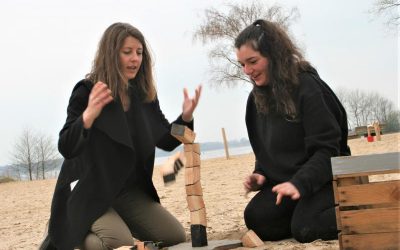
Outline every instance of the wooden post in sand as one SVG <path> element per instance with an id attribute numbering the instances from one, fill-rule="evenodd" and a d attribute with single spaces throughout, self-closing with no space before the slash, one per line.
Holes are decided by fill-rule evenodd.
<path id="1" fill-rule="evenodd" d="M 200 158 L 200 145 L 194 142 L 196 134 L 191 130 L 185 126 L 176 124 L 173 124 L 171 130 L 172 135 L 184 144 L 184 152 L 186 160 L 185 169 L 185 182 L 188 206 L 190 211 L 191 227 L 191 233 L 192 247 L 200 247 L 208 245 L 207 239 L 206 228 L 207 224 L 205 207 L 200 179 L 200 167 L 201 163 Z"/>
<path id="2" fill-rule="evenodd" d="M 224 144 L 225 151 L 226 157 L 226 159 L 229 159 L 230 156 L 229 155 L 228 145 L 226 137 L 225 130 L 226 129 L 222 128 L 222 133 Z"/>

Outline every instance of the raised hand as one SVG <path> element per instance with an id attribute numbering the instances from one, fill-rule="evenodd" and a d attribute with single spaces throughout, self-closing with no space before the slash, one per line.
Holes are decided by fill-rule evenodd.
<path id="1" fill-rule="evenodd" d="M 201 94 L 202 86 L 200 85 L 196 88 L 195 92 L 195 96 L 193 98 L 189 98 L 188 92 L 186 88 L 184 88 L 184 99 L 182 109 L 182 119 L 187 122 L 190 122 L 193 118 L 193 113 L 195 109 L 196 108 Z"/>
<path id="2" fill-rule="evenodd" d="M 100 114 L 103 108 L 114 99 L 111 95 L 111 91 L 105 83 L 98 81 L 93 87 L 89 96 L 89 98 L 88 105 L 83 113 L 83 120 L 84 128 L 89 129 L 92 125 L 95 120 Z"/>

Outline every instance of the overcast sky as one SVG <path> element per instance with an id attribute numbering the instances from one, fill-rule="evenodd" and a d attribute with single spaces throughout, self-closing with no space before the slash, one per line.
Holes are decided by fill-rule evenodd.
<path id="1" fill-rule="evenodd" d="M 1 78 L 0 105 L 1 124 L 0 137 L 0 165 L 10 164 L 10 155 L 15 141 L 26 127 L 51 135 L 56 143 L 58 134 L 65 121 L 67 104 L 73 86 L 88 73 L 100 38 L 105 29 L 114 22 L 128 22 L 137 27 L 143 32 L 153 52 L 158 93 L 162 109 L 169 120 L 175 119 L 181 112 L 183 86 L 192 94 L 199 82 L 203 84 L 204 89 L 200 104 L 195 114 L 195 127 L 198 142 L 221 141 L 221 127 L 225 128 L 229 140 L 247 138 L 244 120 L 245 106 L 250 86 L 244 85 L 233 88 L 211 89 L 208 75 L 209 65 L 206 48 L 199 42 L 194 43 L 192 39 L 193 30 L 203 21 L 204 9 L 210 7 L 221 8 L 229 1 L 213 0 L 171 0 L 167 1 L 139 0 L 64 0 L 1 0 L 0 5 L 0 74 Z M 305 53 L 306 58 L 315 66 L 324 80 L 334 89 L 341 88 L 375 91 L 393 101 L 397 107 L 399 102 L 398 75 L 398 34 L 385 28 L 384 19 L 375 17 L 369 13 L 375 0 L 331 0 L 327 1 L 313 0 L 293 1 L 278 1 L 287 8 L 298 7 L 301 17 L 291 28 L 292 33 Z M 230 2 L 248 2 L 244 0 Z"/>

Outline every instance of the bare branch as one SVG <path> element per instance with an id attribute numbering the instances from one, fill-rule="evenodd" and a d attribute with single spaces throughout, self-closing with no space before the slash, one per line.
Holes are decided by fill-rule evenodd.
<path id="1" fill-rule="evenodd" d="M 396 30 L 400 23 L 400 17 L 399 12 L 400 0 L 376 0 L 374 6 L 371 11 L 374 15 L 378 16 L 382 16 L 383 15 L 387 17 L 386 25 L 390 28 L 394 27 Z"/>
<path id="2" fill-rule="evenodd" d="M 258 19 L 263 19 L 273 21 L 279 23 L 283 28 L 287 30 L 291 23 L 299 17 L 299 13 L 297 8 L 293 8 L 288 11 L 278 4 L 269 6 L 263 1 L 256 1 L 239 4 L 230 4 L 226 5 L 227 13 L 214 8 L 206 9 L 204 13 L 205 14 L 204 21 L 195 31 L 193 37 L 194 41 L 200 41 L 204 44 L 210 44 L 213 46 L 209 53 L 210 64 L 211 68 L 211 81 L 217 85 L 235 86 L 240 82 L 250 82 L 248 78 L 242 73 L 241 67 L 235 59 L 234 51 L 234 40 L 243 29 Z"/>

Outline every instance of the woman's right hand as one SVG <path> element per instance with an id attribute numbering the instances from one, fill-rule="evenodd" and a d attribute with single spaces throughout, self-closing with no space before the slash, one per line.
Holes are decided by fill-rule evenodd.
<path id="1" fill-rule="evenodd" d="M 253 173 L 245 178 L 245 180 L 243 183 L 246 194 L 252 191 L 256 191 L 260 189 L 263 184 L 264 184 L 266 179 L 265 176 L 262 175 L 257 173 Z"/>
<path id="2" fill-rule="evenodd" d="M 95 120 L 100 114 L 103 108 L 114 99 L 111 95 L 111 91 L 105 83 L 98 81 L 93 87 L 90 93 L 89 98 L 88 105 L 83 113 L 83 125 L 85 129 L 89 129 L 92 125 Z"/>

